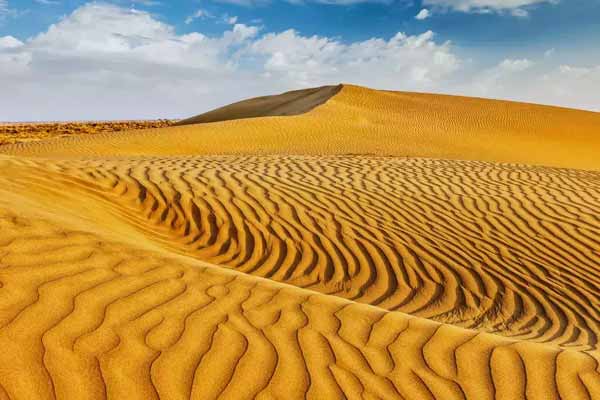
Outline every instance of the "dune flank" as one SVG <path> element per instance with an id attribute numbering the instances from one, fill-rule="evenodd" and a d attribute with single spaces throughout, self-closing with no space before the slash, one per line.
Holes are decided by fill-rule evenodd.
<path id="1" fill-rule="evenodd" d="M 258 117 L 145 131 L 46 141 L 0 148 L 0 199 L 0 399 L 190 399 L 516 399 L 600 399 L 600 171 L 484 161 L 385 156 L 373 146 L 345 155 L 328 146 L 342 134 L 323 110 L 344 110 L 343 95 L 364 102 L 346 117 L 350 121 L 362 115 L 371 122 L 379 109 L 382 126 L 390 122 L 388 95 L 405 105 L 424 95 L 377 92 L 346 86 L 324 103 L 296 116 Z M 276 150 L 254 147 L 272 133 L 256 126 L 285 127 L 291 120 L 300 125 L 322 118 L 315 130 L 323 144 L 320 154 L 290 154 L 296 142 L 279 142 Z M 363 136 L 348 122 L 348 141 L 353 145 L 373 133 L 365 127 Z M 223 127 L 246 129 L 246 149 L 238 152 L 244 142 L 226 142 L 240 133 Z M 449 102 L 452 98 L 434 96 L 416 108 Z M 491 128 L 504 122 L 502 118 L 475 122 Z M 224 154 L 209 155 L 214 142 L 221 143 Z M 199 140 L 210 136 L 204 151 Z M 592 123 L 594 113 L 581 114 Z M 576 111 L 547 108 L 558 113 Z M 466 151 L 456 144 L 450 151 Z"/>
<path id="2" fill-rule="evenodd" d="M 287 116 L 267 116 L 238 120 L 241 111 L 247 112 L 235 105 L 208 113 L 208 120 L 232 118 L 232 120 L 116 134 L 97 135 L 92 138 L 69 138 L 65 140 L 9 146 L 1 151 L 7 154 L 45 156 L 216 155 L 294 154 L 299 155 L 327 155 L 368 154 L 385 156 L 434 158 L 530 164 L 581 169 L 600 169 L 600 158 L 597 150 L 600 146 L 600 113 L 528 104 L 451 96 L 380 91 L 344 84 L 338 92 L 322 104 L 303 114 Z M 266 111 L 270 108 L 259 106 L 255 114 Z M 247 102 L 260 105 L 266 101 Z"/>

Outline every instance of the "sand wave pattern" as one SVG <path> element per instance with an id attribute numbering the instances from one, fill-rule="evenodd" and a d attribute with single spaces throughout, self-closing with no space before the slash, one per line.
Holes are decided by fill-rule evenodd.
<path id="1" fill-rule="evenodd" d="M 163 157 L 51 160 L 0 157 L 0 398 L 129 398 L 208 399 L 214 398 L 489 399 L 591 399 L 600 397 L 598 338 L 600 319 L 600 220 L 600 172 L 501 164 L 378 157 L 223 156 L 219 157 Z"/>

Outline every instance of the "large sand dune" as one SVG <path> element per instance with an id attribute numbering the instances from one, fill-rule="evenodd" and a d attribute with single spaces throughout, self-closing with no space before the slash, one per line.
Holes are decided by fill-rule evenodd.
<path id="1" fill-rule="evenodd" d="M 259 99 L 232 105 L 198 117 L 221 121 L 176 127 L 62 140 L 10 146 L 2 151 L 10 154 L 48 156 L 181 155 L 242 155 L 275 154 L 325 155 L 365 154 L 518 163 L 600 170 L 598 151 L 600 147 L 600 113 L 519 103 L 439 95 L 378 91 L 350 85 L 339 87 L 322 88 L 315 93 L 328 101 L 303 114 L 290 116 L 269 116 L 269 100 Z M 300 113 L 304 104 L 295 95 L 291 107 Z M 239 104 L 254 104 L 256 109 L 253 114 Z M 239 120 L 241 111 L 252 118 Z M 276 96 L 271 103 L 280 104 Z M 308 106 L 319 104 L 312 100 Z"/>
<path id="2" fill-rule="evenodd" d="M 299 116 L 246 119 L 149 131 L 3 147 L 0 162 L 0 398 L 127 399 L 295 398 L 406 399 L 600 399 L 600 172 L 592 170 L 424 158 L 385 157 L 375 146 L 344 156 L 328 147 L 327 118 L 317 132 L 324 144 L 320 155 L 290 154 L 297 142 L 282 143 L 268 155 L 251 146 L 270 134 L 247 127 L 257 123 L 273 127 L 317 118 L 346 88 L 323 104 Z M 211 129 L 230 136 L 226 126 L 246 128 L 247 148 L 234 155 L 205 155 L 194 138 L 186 156 L 178 153 L 186 134 L 208 135 Z M 375 118 L 377 107 L 387 116 L 390 102 L 374 103 L 385 94 L 351 87 L 364 95 L 366 118 Z M 431 96 L 431 101 L 452 105 L 451 98 Z M 228 152 L 227 138 L 213 137 Z M 477 122 L 490 128 L 504 120 Z M 428 96 L 390 93 L 393 98 Z M 349 123 L 349 141 L 356 138 Z M 578 111 L 549 109 L 559 114 Z M 580 114 L 593 122 L 593 113 Z"/>

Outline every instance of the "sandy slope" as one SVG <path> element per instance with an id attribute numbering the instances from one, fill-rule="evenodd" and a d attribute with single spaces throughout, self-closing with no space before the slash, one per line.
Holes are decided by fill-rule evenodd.
<path id="1" fill-rule="evenodd" d="M 121 399 L 301 398 L 400 399 L 600 399 L 600 171 L 483 162 L 338 154 L 324 144 L 323 155 L 287 155 L 296 142 L 280 143 L 276 155 L 178 155 L 183 130 L 221 129 L 225 124 L 246 125 L 315 118 L 348 87 L 324 104 L 301 116 L 243 120 L 154 131 L 0 148 L 10 153 L 43 154 L 47 157 L 0 156 L 0 399 Z M 364 106 L 364 118 L 374 118 L 376 108 L 388 110 L 389 102 Z M 260 142 L 269 132 L 247 130 Z M 325 144 L 330 131 L 318 128 Z M 166 131 L 175 137 L 160 143 Z"/>
<path id="2" fill-rule="evenodd" d="M 598 151 L 600 147 L 600 113 L 518 103 L 448 96 L 378 91 L 345 84 L 340 91 L 325 103 L 304 114 L 294 116 L 254 118 L 184 126 L 138 132 L 102 135 L 91 138 L 75 138 L 39 144 L 20 145 L 1 150 L 10 154 L 47 156 L 118 155 L 285 154 L 323 155 L 364 154 L 507 162 L 600 170 Z M 237 114 L 233 111 L 229 117 L 236 118 Z"/>

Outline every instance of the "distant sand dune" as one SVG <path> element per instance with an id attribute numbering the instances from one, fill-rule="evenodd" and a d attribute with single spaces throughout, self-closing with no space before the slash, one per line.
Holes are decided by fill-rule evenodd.
<path id="1" fill-rule="evenodd" d="M 518 163 L 600 170 L 600 158 L 597 150 L 600 146 L 600 113 L 528 104 L 460 97 L 411 93 L 378 91 L 345 84 L 340 91 L 321 105 L 304 114 L 291 116 L 268 116 L 234 120 L 114 134 L 105 134 L 82 138 L 68 138 L 60 140 L 3 147 L 0 151 L 9 154 L 59 157 L 64 156 L 165 155 L 247 155 L 270 154 L 326 155 L 362 154 Z M 210 119 L 239 118 L 241 110 L 248 115 L 249 111 L 234 105 L 204 115 Z M 260 105 L 269 100 L 251 101 L 244 103 L 258 105 L 254 111 L 257 115 L 270 109 Z"/>
<path id="2" fill-rule="evenodd" d="M 372 91 L 347 85 L 324 102 L 335 86 L 227 106 L 204 118 L 244 117 L 237 120 L 0 147 L 0 203 L 0 399 L 437 399 L 561 400 L 600 399 L 600 168 L 596 157 L 598 115 L 572 110 L 441 96 Z M 406 157 L 402 154 L 469 159 L 481 161 Z M 294 116 L 258 117 L 266 112 L 281 114 L 305 112 Z M 525 161 L 572 168 L 525 165 Z"/>
<path id="3" fill-rule="evenodd" d="M 91 121 L 69 122 L 0 122 L 0 146 L 3 145 L 51 139 L 79 135 L 92 135 L 100 133 L 125 131 L 126 130 L 157 128 L 167 127 L 173 125 L 176 121 L 162 120 L 135 120 L 133 121 Z"/>

